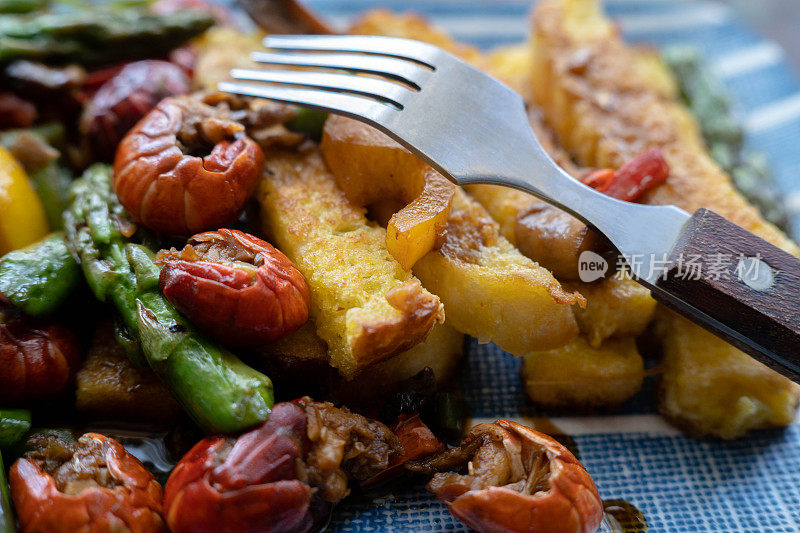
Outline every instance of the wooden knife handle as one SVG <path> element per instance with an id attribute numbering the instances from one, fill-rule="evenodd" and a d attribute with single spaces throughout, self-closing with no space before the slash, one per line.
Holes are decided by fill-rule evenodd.
<path id="1" fill-rule="evenodd" d="M 800 260 L 710 210 L 700 209 L 692 216 L 668 260 L 665 275 L 658 279 L 653 295 L 659 300 L 710 330 L 763 363 L 793 380 L 800 383 Z"/>

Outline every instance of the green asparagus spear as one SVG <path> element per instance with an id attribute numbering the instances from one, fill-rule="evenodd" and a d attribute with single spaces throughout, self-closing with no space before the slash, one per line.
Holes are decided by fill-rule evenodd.
<path id="1" fill-rule="evenodd" d="M 62 215 L 69 202 L 69 191 L 72 180 L 72 171 L 54 161 L 41 168 L 29 173 L 29 177 L 34 186 L 43 206 L 51 230 L 60 230 L 63 226 L 63 219 Z"/>
<path id="2" fill-rule="evenodd" d="M 231 353 L 203 336 L 182 316 L 177 312 L 158 290 L 159 268 L 153 264 L 150 251 L 142 246 L 129 242 L 120 231 L 126 216 L 111 189 L 111 168 L 106 165 L 93 165 L 73 184 L 73 202 L 65 214 L 65 225 L 71 246 L 80 259 L 83 272 L 92 291 L 100 300 L 110 302 L 115 306 L 126 329 L 138 340 L 147 363 L 162 378 L 199 426 L 210 432 L 234 432 L 248 428 L 266 419 L 273 404 L 272 384 L 267 377 L 245 365 Z"/>
<path id="3" fill-rule="evenodd" d="M 297 108 L 297 116 L 286 124 L 287 128 L 292 131 L 305 134 L 310 138 L 316 141 L 320 140 L 322 136 L 322 130 L 329 114 L 321 111 L 304 108 Z"/>
<path id="4" fill-rule="evenodd" d="M 39 11 L 45 8 L 47 4 L 47 0 L 0 0 L 0 14 L 16 14 L 29 13 L 35 11 Z"/>
<path id="5" fill-rule="evenodd" d="M 16 533 L 17 531 L 13 510 L 10 497 L 8 483 L 6 478 L 5 469 L 1 454 L 0 456 L 0 533 Z"/>
<path id="6" fill-rule="evenodd" d="M 40 317 L 51 314 L 58 309 L 81 283 L 81 275 L 80 268 L 68 249 L 62 233 L 53 233 L 43 240 L 26 248 L 10 252 L 0 259 L 0 292 L 12 303 L 31 316 Z"/>
<path id="7" fill-rule="evenodd" d="M 31 427 L 31 415 L 30 411 L 23 409 L 0 409 L 0 448 L 5 448 L 14 444 L 22 439 Z"/>
<path id="8" fill-rule="evenodd" d="M 466 408 L 464 400 L 458 395 L 452 392 L 440 391 L 434 395 L 433 408 L 433 426 L 440 435 L 448 442 L 459 442 L 463 435 L 466 416 Z"/>
<path id="9" fill-rule="evenodd" d="M 186 10 L 164 15 L 154 14 L 138 9 L 107 10 L 86 9 L 73 12 L 37 14 L 33 16 L 7 16 L 0 20 L 0 63 L 21 59 L 45 61 L 74 62 L 84 64 L 94 64 L 162 55 L 203 32 L 213 24 L 213 19 L 209 14 L 196 10 Z"/>

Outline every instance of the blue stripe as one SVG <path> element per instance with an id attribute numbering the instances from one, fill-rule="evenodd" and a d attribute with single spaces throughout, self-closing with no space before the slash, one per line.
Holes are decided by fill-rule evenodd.
<path id="1" fill-rule="evenodd" d="M 725 84 L 729 89 L 738 105 L 744 112 L 748 112 L 778 100 L 781 100 L 798 92 L 798 84 L 792 75 L 787 75 L 785 64 L 779 63 L 766 68 L 761 69 L 754 73 L 750 73 L 725 80 Z"/>

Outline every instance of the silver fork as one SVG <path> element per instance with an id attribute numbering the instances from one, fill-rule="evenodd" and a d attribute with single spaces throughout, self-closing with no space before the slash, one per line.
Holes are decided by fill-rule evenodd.
<path id="1" fill-rule="evenodd" d="M 231 72 L 232 78 L 258 83 L 220 82 L 221 91 L 266 98 L 348 116 L 371 125 L 384 132 L 459 185 L 483 183 L 507 186 L 528 192 L 568 212 L 602 234 L 623 255 L 633 278 L 650 289 L 656 298 L 794 380 L 800 381 L 800 261 L 711 211 L 700 209 L 693 216 L 674 206 L 648 206 L 620 201 L 598 192 L 568 175 L 549 157 L 530 128 L 522 98 L 505 85 L 445 51 L 429 44 L 406 39 L 375 36 L 276 35 L 265 38 L 264 45 L 276 52 L 254 52 L 253 59 L 259 63 L 299 67 L 305 70 L 236 69 Z M 734 258 L 725 276 L 715 279 L 720 269 L 700 268 L 700 279 L 692 279 L 680 268 L 688 253 L 699 256 L 700 266 L 713 264 L 716 255 L 725 253 Z M 751 271 L 761 269 L 757 276 L 741 276 L 744 267 Z"/>

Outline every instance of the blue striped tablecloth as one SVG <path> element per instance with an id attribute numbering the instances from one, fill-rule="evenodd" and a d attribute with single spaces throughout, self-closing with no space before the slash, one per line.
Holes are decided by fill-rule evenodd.
<path id="1" fill-rule="evenodd" d="M 699 441 L 686 437 L 655 414 L 653 383 L 646 383 L 645 389 L 613 416 L 556 418 L 556 424 L 576 439 L 582 461 L 595 480 L 604 499 L 626 499 L 643 511 L 652 532 L 800 532 L 800 425 L 794 424 L 783 430 L 765 431 L 735 442 Z M 714 71 L 735 97 L 737 111 L 746 126 L 748 145 L 767 154 L 776 180 L 786 199 L 796 228 L 800 228 L 800 86 L 786 64 L 780 47 L 753 34 L 729 8 L 716 2 L 693 0 L 606 0 L 606 9 L 619 23 L 628 41 L 661 45 L 677 43 L 695 44 L 704 52 Z M 459 40 L 484 48 L 519 42 L 527 38 L 529 5 L 528 0 L 310 0 L 310 4 L 338 24 L 346 24 L 355 14 L 376 7 L 423 13 Z M 519 418 L 531 412 L 519 379 L 519 361 L 492 345 L 480 345 L 472 339 L 468 342 L 463 387 L 476 419 Z M 348 503 L 339 507 L 331 525 L 332 531 L 464 531 L 468 530 L 449 515 L 444 505 L 420 490 L 394 493 L 370 503 Z"/>

